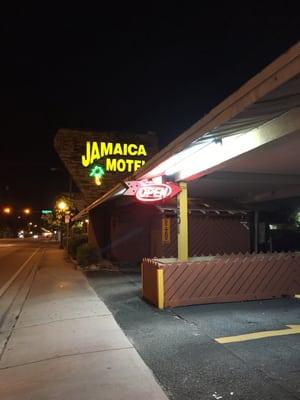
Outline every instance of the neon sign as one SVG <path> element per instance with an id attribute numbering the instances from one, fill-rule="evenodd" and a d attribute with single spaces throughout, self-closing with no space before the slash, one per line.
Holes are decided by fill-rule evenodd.
<path id="1" fill-rule="evenodd" d="M 169 185 L 165 184 L 149 184 L 147 185 L 139 186 L 141 187 L 137 190 L 136 197 L 137 199 L 144 202 L 154 202 L 159 201 L 165 199 L 169 197 L 172 191 L 171 187 Z"/>
<path id="2" fill-rule="evenodd" d="M 179 186 L 172 182 L 159 183 L 155 183 L 151 181 L 128 181 L 130 182 L 125 182 L 128 188 L 124 195 L 135 196 L 137 200 L 138 200 L 144 203 L 157 203 L 161 201 L 169 199 L 173 197 L 178 194 L 181 190 Z"/>
<path id="3" fill-rule="evenodd" d="M 94 177 L 96 186 L 100 186 L 102 183 L 102 179 L 105 173 L 105 172 L 102 166 L 96 165 L 94 165 L 89 175 L 90 177 Z"/>
<path id="4" fill-rule="evenodd" d="M 145 164 L 145 160 L 140 158 L 148 155 L 144 144 L 124 143 L 100 142 L 92 141 L 94 142 L 87 141 L 86 144 L 85 154 L 81 155 L 81 162 L 84 167 L 92 165 L 95 161 L 106 158 L 105 161 L 105 172 L 135 172 L 142 166 Z"/>

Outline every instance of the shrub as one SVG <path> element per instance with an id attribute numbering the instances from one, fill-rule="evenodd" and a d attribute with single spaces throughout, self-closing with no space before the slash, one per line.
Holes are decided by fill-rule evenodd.
<path id="1" fill-rule="evenodd" d="M 96 248 L 92 247 L 87 243 L 82 243 L 77 249 L 76 255 L 76 259 L 78 263 L 80 266 L 85 267 L 91 264 L 96 263 L 99 259 L 99 257 L 98 252 Z"/>
<path id="2" fill-rule="evenodd" d="M 88 239 L 87 236 L 88 235 L 75 235 L 69 239 L 68 249 L 68 253 L 70 254 L 72 258 L 75 258 L 77 254 L 77 250 L 79 246 L 83 244 L 87 244 Z"/>

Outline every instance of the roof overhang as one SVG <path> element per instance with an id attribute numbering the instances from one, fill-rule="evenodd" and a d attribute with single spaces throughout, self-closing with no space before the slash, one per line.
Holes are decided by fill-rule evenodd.
<path id="1" fill-rule="evenodd" d="M 179 136 L 151 159 L 133 176 L 128 178 L 136 180 L 149 179 L 159 176 L 171 176 L 175 180 L 194 180 L 202 176 L 206 176 L 225 167 L 229 163 L 272 143 L 279 141 L 283 138 L 294 134 L 300 130 L 300 42 L 299 42 L 246 83 L 238 90 L 218 105 L 193 126 Z M 93 203 L 74 218 L 79 220 L 84 214 L 105 201 L 121 193 L 123 185 L 119 184 Z"/>
<path id="2" fill-rule="evenodd" d="M 184 156 L 184 152 L 193 152 L 193 147 L 204 145 L 222 137 L 226 137 L 237 134 L 243 134 L 255 129 L 300 104 L 299 99 L 300 47 L 300 41 L 298 43 L 260 72 L 217 106 L 190 128 L 179 136 L 144 165 L 135 175 L 136 179 L 150 178 L 163 174 L 172 162 L 172 157 Z"/>

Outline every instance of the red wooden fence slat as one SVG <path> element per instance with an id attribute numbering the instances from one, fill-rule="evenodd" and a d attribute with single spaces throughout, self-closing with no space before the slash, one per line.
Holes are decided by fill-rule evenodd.
<path id="1" fill-rule="evenodd" d="M 165 306 L 176 306 L 194 304 L 200 304 L 273 298 L 287 295 L 292 296 L 300 291 L 300 253 L 272 253 L 250 254 L 242 254 L 218 255 L 210 260 L 205 259 L 182 263 L 178 262 L 165 264 L 161 264 L 148 260 L 143 260 L 143 277 L 144 297 L 153 303 L 157 304 L 156 270 L 160 266 L 164 271 L 164 296 Z"/>

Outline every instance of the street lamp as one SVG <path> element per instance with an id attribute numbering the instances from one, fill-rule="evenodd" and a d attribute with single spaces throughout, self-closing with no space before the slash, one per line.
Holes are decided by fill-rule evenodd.
<path id="1" fill-rule="evenodd" d="M 30 208 L 25 208 L 24 210 L 23 208 L 23 213 L 27 215 L 29 215 L 31 212 Z"/>
<path id="2" fill-rule="evenodd" d="M 66 211 L 67 207 L 67 205 L 65 201 L 62 200 L 58 202 L 57 206 L 59 209 L 59 210 L 63 212 Z"/>
<path id="3" fill-rule="evenodd" d="M 11 207 L 4 207 L 3 209 L 3 213 L 7 214 L 11 214 L 12 210 Z"/>
<path id="4" fill-rule="evenodd" d="M 61 218 L 60 227 L 61 227 L 60 232 L 61 230 L 60 239 L 60 248 L 63 248 L 63 227 L 64 221 L 62 220 L 66 217 L 65 216 L 69 209 L 69 206 L 65 200 L 61 199 L 56 202 L 56 207 L 61 214 Z M 68 242 L 69 228 L 69 224 L 67 224 L 67 249 L 68 247 Z"/>

